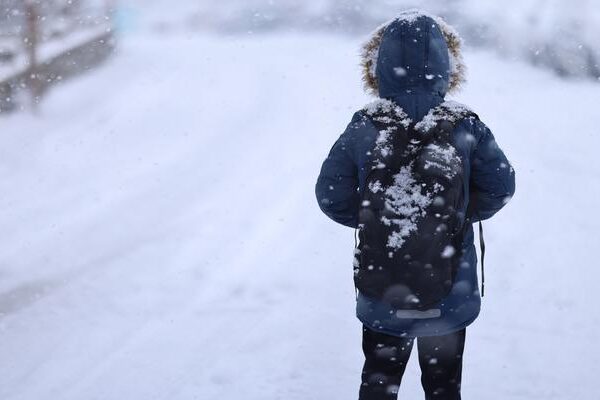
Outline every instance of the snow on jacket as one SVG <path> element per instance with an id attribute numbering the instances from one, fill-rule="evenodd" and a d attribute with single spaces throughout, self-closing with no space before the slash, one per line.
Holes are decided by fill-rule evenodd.
<path id="1" fill-rule="evenodd" d="M 456 31 L 442 20 L 417 11 L 408 11 L 380 27 L 363 47 L 362 61 L 365 86 L 369 92 L 399 105 L 413 121 L 421 121 L 431 109 L 443 103 L 448 92 L 456 91 L 463 82 L 465 69 L 460 52 L 461 41 Z M 477 262 L 472 225 L 470 223 L 464 236 L 463 253 L 452 289 L 436 308 L 441 309 L 441 316 L 434 318 L 406 318 L 386 303 L 358 294 L 357 301 L 357 316 L 366 326 L 381 332 L 399 336 L 422 336 L 441 335 L 462 329 L 474 321 L 479 313 L 481 303 L 477 277 Z M 359 204 L 370 162 L 370 158 L 379 132 L 368 117 L 368 106 L 356 113 L 345 131 L 334 144 L 322 167 L 316 186 L 316 194 L 319 206 L 328 217 L 341 224 L 357 229 Z M 515 186 L 514 170 L 497 144 L 491 131 L 484 123 L 475 118 L 468 118 L 459 123 L 453 133 L 454 144 L 465 166 L 465 211 L 473 215 L 472 221 L 488 219 L 501 209 L 514 194 Z"/>

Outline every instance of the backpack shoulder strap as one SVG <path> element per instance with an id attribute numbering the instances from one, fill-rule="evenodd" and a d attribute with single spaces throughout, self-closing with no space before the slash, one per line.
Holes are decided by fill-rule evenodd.
<path id="1" fill-rule="evenodd" d="M 360 111 L 361 115 L 371 120 L 378 129 L 395 127 L 407 129 L 412 123 L 412 121 L 402 108 L 392 101 L 380 98 L 375 101 L 368 104 Z"/>
<path id="2" fill-rule="evenodd" d="M 446 101 L 430 111 L 423 119 L 415 125 L 415 129 L 425 134 L 434 134 L 437 132 L 451 133 L 461 121 L 468 119 L 479 120 L 479 116 L 466 105 L 453 101 Z M 481 258 L 481 296 L 484 297 L 485 293 L 485 245 L 482 221 L 478 220 L 479 230 L 479 239 Z M 470 220 L 469 215 L 466 220 Z"/>
<path id="3" fill-rule="evenodd" d="M 484 265 L 485 259 L 485 245 L 483 229 L 483 225 L 481 220 L 478 221 L 479 227 L 479 239 L 480 243 L 481 261 L 481 297 L 484 297 L 485 293 L 485 263 Z"/>
<path id="4" fill-rule="evenodd" d="M 377 131 L 372 158 L 372 169 L 375 169 L 384 164 L 393 154 L 393 140 L 396 135 L 400 133 L 409 130 L 413 122 L 400 106 L 390 100 L 384 99 L 379 99 L 363 107 L 361 111 L 364 116 L 369 119 Z"/>
<path id="5" fill-rule="evenodd" d="M 450 127 L 455 128 L 458 124 L 460 122 L 466 119 L 479 119 L 478 115 L 465 105 L 454 101 L 445 101 L 437 107 L 431 109 L 427 115 L 419 122 L 415 125 L 415 129 L 424 133 L 429 132 L 437 128 L 444 130 L 448 130 Z"/>

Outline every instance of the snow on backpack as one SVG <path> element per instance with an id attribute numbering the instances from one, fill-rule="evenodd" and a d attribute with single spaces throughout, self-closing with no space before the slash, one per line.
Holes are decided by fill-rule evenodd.
<path id="1" fill-rule="evenodd" d="M 462 159 L 453 144 L 453 133 L 457 124 L 466 118 L 478 118 L 475 114 L 459 103 L 446 102 L 434 109 L 420 122 L 414 124 L 400 107 L 391 101 L 381 99 L 362 110 L 380 132 L 371 155 L 373 162 L 361 194 L 361 206 L 359 212 L 359 244 L 355 253 L 354 278 L 356 288 L 364 295 L 385 301 L 397 309 L 412 310 L 425 310 L 442 300 L 450 291 L 458 268 L 466 224 L 464 212 L 464 184 L 465 174 Z"/>

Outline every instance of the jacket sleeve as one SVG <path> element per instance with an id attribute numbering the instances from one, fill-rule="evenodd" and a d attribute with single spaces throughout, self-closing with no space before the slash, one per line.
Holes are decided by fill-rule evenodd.
<path id="1" fill-rule="evenodd" d="M 471 166 L 469 213 L 473 221 L 486 220 L 499 211 L 513 197 L 515 190 L 515 172 L 505 155 L 496 142 L 492 133 L 488 127 L 478 121 L 475 126 L 478 142 L 472 155 Z"/>
<path id="2" fill-rule="evenodd" d="M 358 225 L 358 214 L 360 198 L 358 191 L 358 168 L 352 156 L 353 148 L 353 142 L 351 138 L 351 128 L 348 128 L 335 143 L 330 151 L 328 156 L 323 163 L 315 188 L 316 197 L 320 208 L 328 217 L 337 222 L 346 226 L 356 228 Z"/>

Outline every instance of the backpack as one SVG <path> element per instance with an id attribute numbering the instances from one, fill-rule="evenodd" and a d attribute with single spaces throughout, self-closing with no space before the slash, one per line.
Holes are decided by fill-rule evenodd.
<path id="1" fill-rule="evenodd" d="M 380 132 L 371 155 L 372 161 L 361 195 L 358 235 L 360 241 L 355 252 L 354 273 L 355 286 L 363 295 L 384 301 L 401 310 L 426 310 L 442 300 L 451 290 L 461 257 L 464 232 L 467 225 L 464 210 L 465 173 L 462 159 L 453 143 L 453 133 L 458 123 L 466 118 L 477 118 L 476 114 L 458 103 L 446 102 L 430 111 L 422 121 L 414 124 L 399 106 L 389 100 L 380 100 L 364 109 L 364 114 Z"/>

